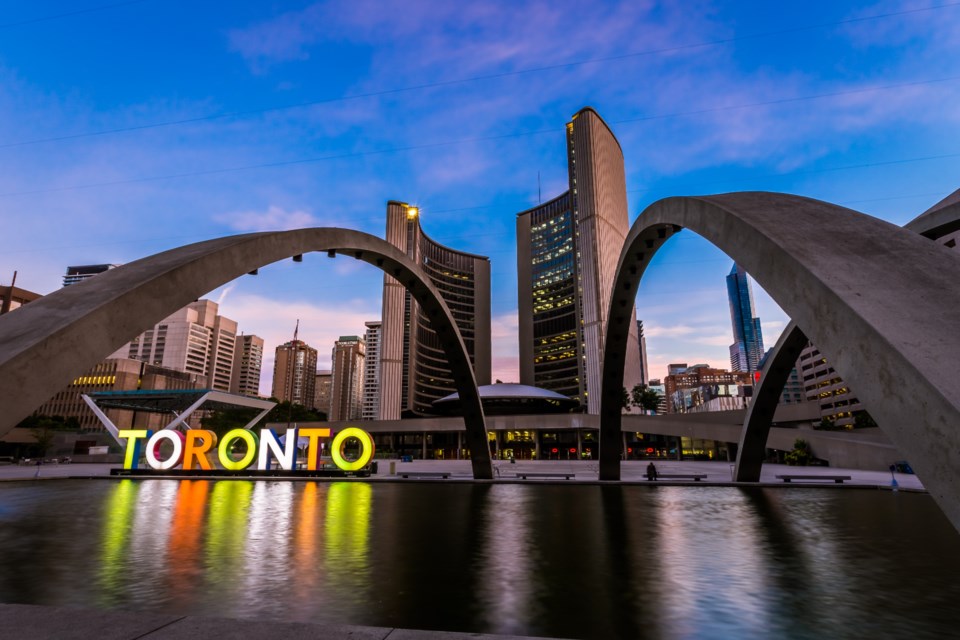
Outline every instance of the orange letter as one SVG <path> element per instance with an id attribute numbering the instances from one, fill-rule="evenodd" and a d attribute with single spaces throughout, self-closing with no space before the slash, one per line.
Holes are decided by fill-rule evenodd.
<path id="1" fill-rule="evenodd" d="M 205 430 L 194 430 L 186 431 L 186 440 L 184 450 L 183 470 L 194 469 L 193 463 L 195 457 L 200 469 L 208 470 L 212 469 L 212 465 L 206 453 L 211 450 L 217 443 L 217 436 L 213 431 Z"/>
<path id="2" fill-rule="evenodd" d="M 307 462 L 307 470 L 317 470 L 320 453 L 320 448 L 318 444 L 319 437 L 329 437 L 331 433 L 330 428 L 299 428 L 297 435 L 300 437 L 308 437 Z"/>

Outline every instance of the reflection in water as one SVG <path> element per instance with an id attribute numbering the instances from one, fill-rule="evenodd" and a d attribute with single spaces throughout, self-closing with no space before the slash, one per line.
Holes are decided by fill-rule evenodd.
<path id="1" fill-rule="evenodd" d="M 858 490 L 616 486 L 427 483 L 179 481 L 126 479 L 113 482 L 54 481 L 0 484 L 0 602 L 87 606 L 188 615 L 217 615 L 425 629 L 587 638 L 686 638 L 947 637 L 960 625 L 958 534 L 927 495 Z"/>
<path id="2" fill-rule="evenodd" d="M 329 485 L 324 525 L 325 538 L 323 542 L 323 577 L 329 587 L 353 602 L 365 602 L 370 579 L 370 555 L 369 532 L 372 501 L 372 487 L 369 483 L 346 482 L 335 482 Z"/>
<path id="3" fill-rule="evenodd" d="M 122 592 L 128 557 L 133 515 L 140 483 L 127 479 L 118 481 L 106 498 L 105 519 L 102 528 L 102 553 L 98 578 L 99 586 L 99 603 L 104 606 L 116 605 L 119 601 L 119 596 Z"/>
<path id="4" fill-rule="evenodd" d="M 514 634 L 524 627 L 524 622 L 538 606 L 533 594 L 534 586 L 530 576 L 540 562 L 539 548 L 530 528 L 531 512 L 535 495 L 528 492 L 511 490 L 510 486 L 499 486 L 494 488 L 495 507 L 485 504 L 490 510 L 485 529 L 481 534 L 479 553 L 483 559 L 478 587 L 478 596 L 487 608 L 486 614 L 494 625 L 493 632 L 505 634 Z"/>

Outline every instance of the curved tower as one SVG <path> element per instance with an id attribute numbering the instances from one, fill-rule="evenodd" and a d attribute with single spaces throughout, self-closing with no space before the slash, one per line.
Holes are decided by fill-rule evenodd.
<path id="1" fill-rule="evenodd" d="M 456 388 L 439 339 L 417 304 L 394 278 L 385 274 L 384 283 L 380 353 L 380 419 L 399 419 L 402 415 L 435 413 L 432 402 L 453 393 Z M 489 258 L 455 250 L 435 242 L 421 230 L 419 209 L 404 202 L 390 201 L 387 206 L 386 240 L 403 251 L 424 270 L 447 304 L 461 333 L 473 366 L 478 386 L 489 384 L 491 375 L 490 278 Z"/>
<path id="2" fill-rule="evenodd" d="M 579 399 L 589 414 L 599 413 L 599 396 L 604 330 L 619 255 L 629 228 L 623 155 L 619 143 L 607 125 L 593 109 L 588 107 L 576 113 L 566 127 L 567 139 L 569 190 L 554 199 L 519 214 L 517 219 L 520 362 L 520 383 L 544 388 Z M 631 315 L 630 332 L 623 386 L 629 389 L 642 381 L 635 309 Z"/>

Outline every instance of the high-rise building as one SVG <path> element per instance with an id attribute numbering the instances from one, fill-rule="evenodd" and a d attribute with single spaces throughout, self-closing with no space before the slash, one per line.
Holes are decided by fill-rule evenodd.
<path id="1" fill-rule="evenodd" d="M 260 393 L 260 380 L 263 356 L 264 340 L 257 335 L 237 335 L 235 342 L 234 356 L 230 389 L 230 393 L 258 397 Z"/>
<path id="2" fill-rule="evenodd" d="M 332 382 L 332 371 L 328 370 L 322 370 L 317 372 L 316 376 L 315 397 L 315 402 L 314 406 L 315 410 L 323 414 L 329 418 L 331 404 Z"/>
<path id="3" fill-rule="evenodd" d="M 63 285 L 64 287 L 81 282 L 95 275 L 120 266 L 115 264 L 104 264 L 100 265 L 68 266 L 65 276 L 63 278 Z"/>
<path id="4" fill-rule="evenodd" d="M 383 322 L 377 321 L 365 322 L 366 330 L 364 338 L 366 353 L 365 351 L 363 385 L 362 420 L 375 420 L 379 418 L 380 394 L 380 336 Z"/>
<path id="5" fill-rule="evenodd" d="M 397 419 L 404 415 L 428 415 L 434 413 L 432 402 L 457 390 L 440 339 L 431 327 L 429 319 L 409 293 L 392 276 L 384 275 L 384 281 L 380 351 L 380 419 Z M 386 240 L 401 250 L 424 270 L 448 306 L 461 333 L 479 385 L 489 384 L 491 372 L 490 295 L 490 264 L 488 258 L 455 250 L 433 241 L 421 229 L 419 208 L 401 202 L 391 201 L 387 205 Z"/>
<path id="6" fill-rule="evenodd" d="M 164 319 L 116 351 L 111 357 L 136 359 L 154 365 L 204 376 L 210 388 L 221 391 L 230 391 L 236 343 L 237 322 L 219 315 L 218 303 L 204 299 L 192 303 Z"/>
<path id="7" fill-rule="evenodd" d="M 734 340 L 734 343 L 729 347 L 731 370 L 753 373 L 758 370 L 758 366 L 765 353 L 759 317 L 755 317 L 755 311 L 751 285 L 745 271 L 739 265 L 735 264 L 726 279 Z"/>
<path id="8" fill-rule="evenodd" d="M 300 340 L 293 340 L 276 347 L 272 389 L 271 395 L 282 402 L 286 401 L 302 405 L 308 408 L 314 409 L 318 351 Z"/>
<path id="9" fill-rule="evenodd" d="M 853 428 L 856 422 L 856 414 L 864 410 L 862 405 L 846 383 L 814 345 L 808 343 L 801 353 L 797 363 L 797 368 L 801 375 L 807 401 L 818 403 L 822 420 L 829 421 L 838 427 Z"/>
<path id="10" fill-rule="evenodd" d="M 569 190 L 545 203 L 517 215 L 517 238 L 520 370 L 520 383 L 548 389 L 579 400 L 588 413 L 599 414 L 604 333 L 617 264 L 629 227 L 623 154 L 618 142 L 607 125 L 593 109 L 587 107 L 574 115 L 566 127 Z M 632 308 L 623 384 L 629 390 L 642 381 L 636 313 Z"/>
<path id="11" fill-rule="evenodd" d="M 332 354 L 332 372 L 331 405 L 328 417 L 330 421 L 343 420 L 358 420 L 362 417 L 365 348 L 364 340 L 358 336 L 341 336 L 335 344 Z"/>
<path id="12" fill-rule="evenodd" d="M 638 319 L 637 322 L 637 329 L 640 352 L 640 364 L 641 384 L 649 384 L 650 376 L 647 357 L 647 351 L 643 326 L 643 321 Z"/>

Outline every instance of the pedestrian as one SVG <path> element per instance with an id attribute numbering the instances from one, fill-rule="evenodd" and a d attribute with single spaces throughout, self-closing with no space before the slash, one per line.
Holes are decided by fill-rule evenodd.
<path id="1" fill-rule="evenodd" d="M 657 470 L 652 460 L 648 465 L 646 469 L 646 474 L 648 481 L 653 481 L 657 479 Z"/>
<path id="2" fill-rule="evenodd" d="M 36 466 L 35 479 L 39 477 L 40 473 L 40 469 L 42 461 L 42 459 L 38 458 L 36 462 Z"/>

